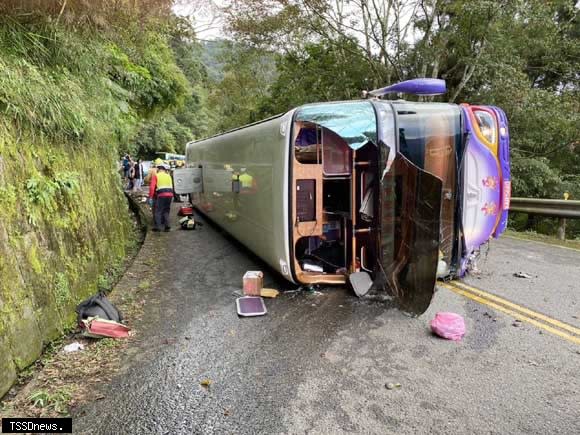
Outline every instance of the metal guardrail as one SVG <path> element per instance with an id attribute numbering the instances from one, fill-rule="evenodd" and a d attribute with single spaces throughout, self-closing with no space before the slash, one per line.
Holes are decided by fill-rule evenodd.
<path id="1" fill-rule="evenodd" d="M 561 218 L 575 218 L 580 219 L 580 201 L 576 200 L 543 199 L 535 198 L 526 198 L 512 197 L 510 204 L 510 211 L 527 213 L 536 215 L 540 215 Z"/>

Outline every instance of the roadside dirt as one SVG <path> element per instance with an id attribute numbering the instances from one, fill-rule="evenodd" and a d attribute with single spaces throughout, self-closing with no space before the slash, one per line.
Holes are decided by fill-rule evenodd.
<path id="1" fill-rule="evenodd" d="M 4 397 L 0 403 L 0 418 L 11 417 L 52 417 L 69 415 L 78 406 L 86 401 L 101 400 L 106 397 L 102 394 L 93 397 L 96 386 L 110 380 L 119 369 L 122 356 L 131 343 L 139 340 L 139 321 L 142 316 L 143 306 L 156 286 L 155 272 L 162 253 L 144 234 L 143 244 L 128 257 L 124 268 L 125 272 L 107 296 L 123 314 L 127 325 L 131 328 L 131 336 L 125 340 L 85 338 L 78 329 L 49 344 L 40 359 L 21 373 L 18 382 Z M 66 354 L 63 347 L 74 342 L 84 344 L 84 349 Z M 141 217 L 151 214 L 144 205 L 137 202 L 143 211 Z M 136 219 L 135 228 L 143 227 L 143 223 Z"/>

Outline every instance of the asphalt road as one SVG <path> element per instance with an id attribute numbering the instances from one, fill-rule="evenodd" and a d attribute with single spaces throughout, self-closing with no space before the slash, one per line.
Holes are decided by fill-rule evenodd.
<path id="1" fill-rule="evenodd" d="M 384 298 L 358 299 L 344 288 L 325 288 L 319 293 L 289 292 L 266 302 L 269 312 L 265 317 L 238 319 L 235 308 L 235 291 L 240 291 L 242 274 L 247 270 L 266 270 L 266 286 L 293 291 L 293 287 L 267 269 L 257 258 L 207 224 L 195 231 L 150 234 L 133 268 L 136 272 L 156 260 L 160 270 L 138 326 L 138 338 L 126 355 L 123 369 L 110 384 L 100 387 L 106 398 L 84 406 L 73 413 L 75 433 L 108 434 L 312 433 L 419 434 L 580 434 L 580 345 L 527 322 L 514 322 L 514 317 L 445 288 L 439 289 L 428 312 L 417 318 L 406 317 Z M 466 281 L 469 285 L 491 292 L 513 302 L 579 328 L 580 252 L 507 238 L 495 242 L 486 260 L 479 263 L 483 273 Z M 437 311 L 453 311 L 465 317 L 468 335 L 460 342 L 445 341 L 430 334 L 429 323 Z M 532 278 L 514 278 L 516 271 L 528 272 Z M 401 388 L 385 389 L 386 383 L 399 383 Z M 205 379 L 212 381 L 208 389 L 199 384 Z"/>

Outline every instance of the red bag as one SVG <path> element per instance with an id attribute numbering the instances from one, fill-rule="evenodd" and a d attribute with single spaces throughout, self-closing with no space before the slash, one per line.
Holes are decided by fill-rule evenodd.
<path id="1" fill-rule="evenodd" d="M 187 207 L 183 206 L 185 207 L 180 207 L 178 214 L 180 216 L 192 216 L 193 214 L 193 208 L 191 207 Z"/>
<path id="2" fill-rule="evenodd" d="M 465 326 L 464 319 L 458 314 L 447 312 L 439 312 L 431 322 L 431 330 L 437 335 L 443 338 L 455 341 L 460 341 L 465 334 Z"/>
<path id="3" fill-rule="evenodd" d="M 84 335 L 95 338 L 101 338 L 105 337 L 114 338 L 125 338 L 129 336 L 130 329 L 126 326 L 120 323 L 95 317 L 89 317 L 91 318 L 81 320 L 84 330 Z"/>

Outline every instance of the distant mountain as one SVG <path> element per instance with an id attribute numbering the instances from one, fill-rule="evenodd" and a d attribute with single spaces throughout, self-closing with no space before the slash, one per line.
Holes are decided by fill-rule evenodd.
<path id="1" fill-rule="evenodd" d="M 215 40 L 199 41 L 202 48 L 202 56 L 201 58 L 202 62 L 206 68 L 209 78 L 215 81 L 221 81 L 223 78 L 223 72 L 224 62 L 222 52 L 227 48 L 229 41 L 219 39 Z"/>

